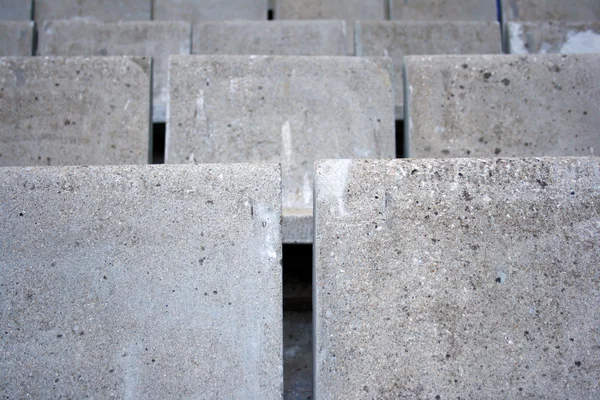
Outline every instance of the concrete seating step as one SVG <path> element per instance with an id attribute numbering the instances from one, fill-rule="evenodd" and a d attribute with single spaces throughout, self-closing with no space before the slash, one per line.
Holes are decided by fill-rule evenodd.
<path id="1" fill-rule="evenodd" d="M 113 22 L 123 20 L 134 20 L 139 21 L 152 19 L 152 0 L 42 0 L 35 0 L 35 21 L 41 23 L 45 20 L 76 19 L 89 19 L 108 22 Z"/>
<path id="2" fill-rule="evenodd" d="M 193 28 L 193 54 L 254 55 L 346 55 L 346 27 L 344 21 L 278 21 L 215 21 L 197 22 Z"/>
<path id="3" fill-rule="evenodd" d="M 515 54 L 542 53 L 559 53 L 563 54 L 586 53 L 600 53 L 600 22 L 574 22 L 559 21 L 555 22 L 508 22 L 507 26 L 508 32 L 507 38 L 509 52 Z"/>
<path id="4" fill-rule="evenodd" d="M 30 21 L 0 21 L 0 57 L 13 56 L 31 56 L 33 48 L 33 32 L 34 24 Z"/>
<path id="5" fill-rule="evenodd" d="M 527 56 L 505 55 L 441 56 L 410 56 L 406 58 L 406 79 L 409 84 L 407 92 L 408 97 L 407 118 L 405 122 L 410 157 L 465 157 L 582 156 L 597 155 L 600 148 L 600 115 L 597 111 L 600 107 L 600 54 L 562 55 L 528 55 Z"/>
<path id="6" fill-rule="evenodd" d="M 185 20 L 193 23 L 205 20 L 209 21 L 220 20 L 266 20 L 268 15 L 268 0 L 230 0 L 226 1 L 218 0 L 154 0 L 154 20 Z"/>
<path id="7" fill-rule="evenodd" d="M 38 53 L 42 55 L 63 56 L 108 56 L 124 55 L 153 57 L 153 121 L 158 122 L 166 122 L 166 107 L 168 99 L 167 81 L 168 71 L 168 56 L 172 54 L 190 54 L 191 48 L 191 23 L 182 21 L 131 21 L 112 23 L 106 23 L 94 21 L 78 21 L 63 20 L 59 21 L 46 21 L 39 33 Z"/>
<path id="8" fill-rule="evenodd" d="M 540 398 L 586 399 L 595 397 L 600 389 L 600 341 L 597 334 L 600 309 L 598 290 L 600 247 L 600 223 L 596 206 L 600 201 L 600 159 L 593 157 L 572 158 L 358 161 L 340 160 L 318 162 L 315 186 L 315 289 L 315 399 L 421 398 L 425 399 Z"/>
<path id="9" fill-rule="evenodd" d="M 121 164 L 143 164 L 148 162 L 149 155 L 150 107 L 150 60 L 146 58 L 118 57 L 7 57 L 0 60 L 0 166 L 68 165 Z"/>
<path id="10" fill-rule="evenodd" d="M 395 149 L 393 97 L 391 75 L 391 60 L 386 58 L 241 56 L 171 56 L 169 70 L 169 107 L 166 140 L 166 162 L 176 164 L 193 162 L 202 163 L 225 162 L 282 162 L 283 187 L 284 227 L 292 230 L 283 232 L 284 242 L 301 242 L 308 243 L 312 242 L 313 162 L 323 158 L 394 158 Z"/>
<path id="11" fill-rule="evenodd" d="M 600 21 L 600 3 L 596 0 L 575 0 L 571 1 L 557 0 L 545 0 L 542 2 L 535 0 L 501 0 L 503 17 L 504 21 L 586 21 Z"/>
<path id="12" fill-rule="evenodd" d="M 0 3 L 0 20 L 17 21 L 28 21 L 32 19 L 32 10 L 33 0 L 2 0 Z"/>
<path id="13" fill-rule="evenodd" d="M 420 20 L 470 21 L 496 21 L 498 18 L 496 0 L 463 0 L 457 1 L 435 0 L 421 0 L 417 1 L 395 0 L 390 0 L 390 20 L 416 21 Z"/>
<path id="14" fill-rule="evenodd" d="M 394 62 L 394 73 L 396 112 L 398 119 L 403 119 L 403 106 L 404 100 L 402 78 L 402 68 L 405 55 L 444 54 L 489 54 L 502 53 L 502 37 L 499 22 L 483 21 L 418 21 L 414 22 L 394 21 L 358 21 L 355 28 L 356 56 L 391 56 Z"/>
<path id="15" fill-rule="evenodd" d="M 281 248 L 281 177 L 278 165 L 209 165 L 159 166 L 0 168 L 0 273 L 2 277 L 0 311 L 0 362 L 2 366 L 1 395 L 7 398 L 226 398 L 281 399 L 283 379 L 282 363 Z"/>

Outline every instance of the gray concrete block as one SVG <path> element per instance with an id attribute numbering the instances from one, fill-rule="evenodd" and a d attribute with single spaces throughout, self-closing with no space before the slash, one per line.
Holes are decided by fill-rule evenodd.
<path id="1" fill-rule="evenodd" d="M 0 21 L 0 57 L 13 56 L 31 56 L 33 48 L 33 31 L 34 23 L 30 21 Z"/>
<path id="2" fill-rule="evenodd" d="M 143 164 L 148 162 L 149 153 L 151 64 L 148 58 L 120 57 L 8 57 L 0 59 L 0 166 L 64 165 Z"/>
<path id="3" fill-rule="evenodd" d="M 153 57 L 153 121 L 166 122 L 166 108 L 168 100 L 168 56 L 172 54 L 190 54 L 191 48 L 191 24 L 183 21 L 145 21 L 106 23 L 91 21 L 46 21 L 39 33 L 38 53 L 42 55 L 63 56 L 111 56 L 124 55 Z"/>
<path id="4" fill-rule="evenodd" d="M 597 206 L 600 202 L 600 160 L 594 157 L 556 159 L 484 159 L 364 161 L 337 160 L 319 162 L 316 173 L 315 234 L 315 399 L 398 399 L 402 398 L 439 399 L 546 398 L 573 399 L 594 399 L 600 391 L 600 338 L 597 332 L 600 319 L 598 288 L 600 272 L 600 223 Z"/>
<path id="5" fill-rule="evenodd" d="M 308 244 L 313 243 L 313 221 L 312 208 L 304 209 L 284 209 L 284 218 L 282 222 L 283 240 L 284 243 L 297 243 Z"/>
<path id="6" fill-rule="evenodd" d="M 269 55 L 346 55 L 346 29 L 344 21 L 210 21 L 194 23 L 193 34 L 193 54 Z"/>
<path id="7" fill-rule="evenodd" d="M 394 20 L 415 21 L 421 20 L 424 21 L 441 20 L 448 21 L 498 21 L 497 11 L 496 0 L 462 0 L 458 1 L 436 0 L 421 0 L 417 1 L 395 0 L 390 0 L 390 19 Z"/>
<path id="8" fill-rule="evenodd" d="M 17 21 L 28 21 L 32 19 L 32 10 L 33 0 L 0 0 L 0 20 Z"/>
<path id="9" fill-rule="evenodd" d="M 595 23 L 567 22 L 509 22 L 507 25 L 508 32 L 509 52 L 516 54 L 541 53 L 560 53 L 564 54 L 587 53 L 600 53 L 600 22 Z"/>
<path id="10" fill-rule="evenodd" d="M 540 55 L 410 56 L 406 58 L 406 78 L 409 83 L 406 127 L 409 137 L 409 156 L 416 157 L 574 156 L 597 155 L 600 148 L 600 115 L 597 111 L 600 107 L 600 54 L 576 55 Z"/>
<path id="11" fill-rule="evenodd" d="M 391 75 L 391 60 L 386 58 L 241 56 L 170 56 L 169 84 L 170 98 L 166 138 L 166 162 L 175 164 L 194 162 L 202 163 L 223 162 L 282 162 L 284 219 L 290 214 L 300 214 L 300 226 L 305 227 L 310 216 L 313 200 L 313 162 L 325 158 L 394 158 L 395 146 L 393 97 Z M 284 239 L 292 241 L 305 241 L 308 234 L 304 227 L 298 232 L 284 232 Z"/>
<path id="12" fill-rule="evenodd" d="M 1 337 L 0 346 L 0 393 L 8 398 L 132 398 L 281 399 L 283 379 L 282 362 L 282 337 L 280 207 L 280 167 L 275 165 L 241 165 L 26 168 L 0 168 L 0 272 L 2 279 L 0 310 Z"/>
<path id="13" fill-rule="evenodd" d="M 110 22 L 125 20 L 141 21 L 151 19 L 152 4 L 152 0 L 35 0 L 35 19 L 39 24 L 45 20 L 76 19 L 86 19 Z"/>
<path id="14" fill-rule="evenodd" d="M 266 20 L 268 12 L 268 0 L 230 0 L 226 1 L 218 0 L 154 0 L 154 20 L 184 20 L 195 23 L 199 21 L 230 20 Z"/>
<path id="15" fill-rule="evenodd" d="M 466 22 L 440 21 L 423 21 L 411 22 L 389 21 L 357 21 L 355 28 L 356 56 L 391 56 L 394 62 L 394 78 L 396 109 L 396 113 L 402 120 L 404 100 L 402 76 L 402 68 L 405 55 L 445 54 L 487 54 L 502 53 L 502 40 L 499 22 L 475 21 Z"/>
<path id="16" fill-rule="evenodd" d="M 600 3 L 596 0 L 575 0 L 571 1 L 557 0 L 545 0 L 542 2 L 535 0 L 502 0 L 502 8 L 504 21 L 600 21 Z"/>

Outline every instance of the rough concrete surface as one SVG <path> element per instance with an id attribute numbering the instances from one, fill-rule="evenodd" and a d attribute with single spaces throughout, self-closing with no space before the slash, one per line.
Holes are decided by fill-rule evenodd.
<path id="1" fill-rule="evenodd" d="M 42 55 L 63 56 L 111 56 L 124 55 L 153 57 L 153 120 L 162 122 L 166 121 L 166 110 L 168 99 L 167 83 L 168 79 L 168 56 L 172 54 L 190 54 L 191 48 L 191 23 L 182 21 L 132 21 L 112 23 L 105 23 L 93 21 L 46 21 L 39 32 L 38 53 Z"/>
<path id="2" fill-rule="evenodd" d="M 355 43 L 357 56 L 390 56 L 394 63 L 394 80 L 397 115 L 403 115 L 399 113 L 404 104 L 404 98 L 402 76 L 403 61 L 405 55 L 443 54 L 487 54 L 502 53 L 502 42 L 500 26 L 498 22 L 475 21 L 466 22 L 444 21 L 418 21 L 414 22 L 394 21 L 357 21 L 355 28 Z"/>
<path id="3" fill-rule="evenodd" d="M 46 20 L 75 19 L 88 19 L 109 22 L 124 20 L 140 21 L 151 19 L 152 0 L 35 0 L 35 21 L 40 23 Z"/>
<path id="4" fill-rule="evenodd" d="M 17 21 L 27 21 L 31 20 L 32 14 L 32 8 L 33 0 L 0 0 L 0 20 Z"/>
<path id="5" fill-rule="evenodd" d="M 228 20 L 266 20 L 268 12 L 268 0 L 230 0 L 226 1 L 220 0 L 154 0 L 154 20 L 183 20 L 195 23 L 199 21 Z"/>
<path id="6" fill-rule="evenodd" d="M 33 22 L 29 21 L 0 21 L 0 57 L 13 56 L 31 56 L 33 48 L 32 42 L 33 38 Z"/>
<path id="7" fill-rule="evenodd" d="M 420 0 L 416 1 L 396 0 L 390 0 L 390 20 L 396 20 L 415 21 L 419 20 L 426 21 L 440 20 L 451 21 L 497 21 L 498 18 L 497 13 L 496 0 L 462 0 L 458 1 L 436 0 Z"/>
<path id="8" fill-rule="evenodd" d="M 526 21 L 530 22 L 535 21 L 600 21 L 600 2 L 597 0 L 575 0 L 571 1 L 559 0 L 546 0 L 542 1 L 534 0 L 502 0 L 503 21 Z"/>
<path id="9" fill-rule="evenodd" d="M 312 312 L 302 312 L 284 311 L 283 316 L 283 330 L 284 334 L 283 338 L 284 354 L 284 400 L 311 400 L 313 391 L 312 382 Z"/>
<path id="10" fill-rule="evenodd" d="M 148 162 L 149 155 L 150 109 L 150 60 L 146 58 L 118 57 L 7 57 L 0 60 L 0 166 L 126 164 L 143 164 Z"/>
<path id="11" fill-rule="evenodd" d="M 238 165 L 15 168 L 0 169 L 0 332 L 0 392 L 3 398 L 127 398 L 280 399 L 283 390 L 280 211 L 280 170 L 278 165 Z"/>
<path id="12" fill-rule="evenodd" d="M 209 21 L 195 23 L 193 30 L 193 54 L 269 55 L 346 55 L 346 29 L 344 21 Z"/>
<path id="13" fill-rule="evenodd" d="M 542 53 L 560 53 L 565 54 L 588 53 L 600 53 L 600 22 L 595 23 L 567 22 L 511 22 L 507 23 L 509 47 L 509 52 L 515 54 Z"/>
<path id="14" fill-rule="evenodd" d="M 600 54 L 576 55 L 538 55 L 410 56 L 406 58 L 406 78 L 409 83 L 408 117 L 405 121 L 409 129 L 409 157 L 416 157 L 575 156 L 597 155 L 600 148 L 600 62 Z"/>
<path id="15" fill-rule="evenodd" d="M 522 398 L 593 399 L 600 393 L 600 338 L 598 334 L 600 269 L 600 159 L 592 157 L 554 159 L 484 159 L 365 161 L 336 160 L 319 162 L 316 174 L 315 294 L 316 298 L 315 397 L 319 399 L 511 399 Z"/>
<path id="16" fill-rule="evenodd" d="M 283 239 L 283 243 L 303 243 L 307 244 L 313 242 L 313 217 L 311 208 L 306 208 L 302 209 L 285 209 L 283 213 L 283 223 L 282 221 Z"/>

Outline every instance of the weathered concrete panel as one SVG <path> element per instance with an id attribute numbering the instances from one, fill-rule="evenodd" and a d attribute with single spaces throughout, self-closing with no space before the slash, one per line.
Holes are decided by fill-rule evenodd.
<path id="1" fill-rule="evenodd" d="M 346 55 L 346 29 L 344 21 L 213 21 L 211 22 L 199 22 L 194 25 L 193 32 L 193 54 L 271 55 Z"/>
<path id="2" fill-rule="evenodd" d="M 455 56 L 410 56 L 406 58 L 406 71 L 409 84 L 408 118 L 405 122 L 410 139 L 409 152 L 410 157 L 573 156 L 597 155 L 600 148 L 600 115 L 597 111 L 600 107 L 600 54 L 587 55 L 533 55 L 527 56 L 505 55 Z"/>
<path id="3" fill-rule="evenodd" d="M 496 0 L 462 0 L 458 1 L 436 0 L 420 0 L 416 1 L 396 0 L 390 0 L 390 19 L 394 20 L 415 21 L 419 20 L 428 21 L 434 20 L 455 21 L 497 21 L 498 19 Z"/>
<path id="4" fill-rule="evenodd" d="M 39 24 L 45 20 L 74 19 L 88 19 L 109 22 L 124 20 L 142 21 L 151 19 L 152 0 L 35 0 L 35 19 Z"/>
<path id="5" fill-rule="evenodd" d="M 597 0 L 575 0 L 571 1 L 557 0 L 546 0 L 542 1 L 534 0 L 502 0 L 502 8 L 504 21 L 600 21 L 600 2 Z"/>
<path id="6" fill-rule="evenodd" d="M 0 21 L 0 57 L 13 56 L 31 56 L 33 48 L 33 22 L 29 21 Z"/>
<path id="7" fill-rule="evenodd" d="M 145 21 L 106 23 L 91 21 L 46 21 L 39 33 L 38 53 L 42 55 L 65 56 L 113 56 L 120 55 L 147 56 L 153 58 L 153 121 L 166 121 L 166 108 L 168 100 L 167 82 L 168 78 L 168 56 L 172 54 L 190 54 L 191 48 L 191 24 L 183 21 Z"/>
<path id="8" fill-rule="evenodd" d="M 600 159 L 583 157 L 567 159 L 484 159 L 365 161 L 340 160 L 319 162 L 316 173 L 315 248 L 315 399 L 398 399 L 402 398 L 441 399 L 539 398 L 592 399 L 600 392 L 600 338 L 597 333 L 600 314 L 599 280 L 600 276 Z"/>
<path id="9" fill-rule="evenodd" d="M 600 22 L 596 23 L 566 22 L 509 22 L 507 25 L 508 30 L 509 52 L 516 54 L 541 53 L 560 53 L 565 54 L 588 53 L 600 53 Z"/>
<path id="10" fill-rule="evenodd" d="M 27 21 L 31 20 L 32 16 L 32 10 L 33 0 L 0 0 L 0 20 L 17 21 Z"/>
<path id="11" fill-rule="evenodd" d="M 268 12 L 268 0 L 230 0 L 226 1 L 220 0 L 154 0 L 154 19 L 159 20 L 183 20 L 195 23 L 199 21 L 232 20 L 266 20 Z"/>
<path id="12" fill-rule="evenodd" d="M 275 165 L 191 165 L 179 166 L 68 167 L 58 168 L 0 168 L 0 274 L 3 280 L 0 295 L 0 323 L 2 330 L 0 345 L 0 393 L 8 398 L 131 398 L 282 399 L 282 337 L 280 209 L 280 168 Z"/>
<path id="13" fill-rule="evenodd" d="M 0 99 L 0 166 L 54 165 L 144 164 L 148 162 L 150 121 L 150 60 L 146 58 L 118 57 L 14 57 L 0 59 L 0 85 L 2 92 Z"/>

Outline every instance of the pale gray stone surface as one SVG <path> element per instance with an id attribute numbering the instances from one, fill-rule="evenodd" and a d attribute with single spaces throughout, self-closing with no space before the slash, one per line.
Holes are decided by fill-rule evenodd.
<path id="1" fill-rule="evenodd" d="M 33 22 L 29 21 L 0 21 L 0 57 L 13 56 L 31 56 L 33 48 L 32 44 L 33 36 Z"/>
<path id="2" fill-rule="evenodd" d="M 205 20 L 211 21 L 216 20 L 266 20 L 268 11 L 268 0 L 229 0 L 225 1 L 221 0 L 154 0 L 154 20 L 185 20 L 193 23 Z"/>
<path id="3" fill-rule="evenodd" d="M 482 21 L 498 21 L 497 11 L 496 0 L 455 0 L 451 1 L 445 0 L 420 0 L 416 1 L 398 0 L 390 0 L 390 20 L 397 20 L 413 21 L 420 20 L 471 21 L 477 20 Z"/>
<path id="4" fill-rule="evenodd" d="M 564 159 L 486 159 L 363 161 L 340 160 L 319 162 L 316 174 L 316 219 L 314 292 L 316 296 L 315 321 L 315 398 L 322 399 L 494 399 L 531 398 L 594 399 L 600 391 L 600 338 L 597 333 L 600 319 L 598 288 L 600 272 L 600 159 L 592 157 Z"/>
<path id="5" fill-rule="evenodd" d="M 39 24 L 45 20 L 72 19 L 88 19 L 109 22 L 124 20 L 132 20 L 139 21 L 151 19 L 152 0 L 35 0 L 35 19 Z"/>
<path id="6" fill-rule="evenodd" d="M 219 21 L 199 22 L 193 25 L 193 53 L 198 54 L 265 55 L 346 55 L 346 29 L 344 21 L 289 21 Z"/>
<path id="7" fill-rule="evenodd" d="M 502 0 L 502 9 L 504 21 L 596 21 L 600 21 L 600 2 L 597 0 L 574 0 L 570 1 L 560 0 L 546 0 L 542 1 L 534 0 Z"/>
<path id="8" fill-rule="evenodd" d="M 409 83 L 409 98 L 405 123 L 408 127 L 410 157 L 579 156 L 597 155 L 600 148 L 600 54 L 564 55 L 549 55 L 410 56 L 406 58 L 406 78 Z"/>
<path id="9" fill-rule="evenodd" d="M 149 154 L 151 61 L 147 58 L 117 57 L 7 57 L 0 60 L 0 166 L 57 165 L 141 164 L 148 163 Z"/>
<path id="10" fill-rule="evenodd" d="M 0 0 L 0 20 L 19 21 L 26 21 L 31 20 L 32 16 L 32 8 L 33 0 Z"/>
<path id="11" fill-rule="evenodd" d="M 394 78 L 396 109 L 396 114 L 403 118 L 402 110 L 404 102 L 402 75 L 402 68 L 405 55 L 444 54 L 487 54 L 502 53 L 502 40 L 499 22 L 477 21 L 418 21 L 414 22 L 394 21 L 357 21 L 355 28 L 356 56 L 390 56 L 394 62 Z"/>
<path id="12" fill-rule="evenodd" d="M 42 55 L 63 56 L 108 56 L 124 55 L 153 57 L 153 121 L 166 122 L 166 108 L 168 100 L 168 56 L 172 54 L 190 54 L 191 48 L 191 23 L 182 21 L 133 21 L 110 23 L 91 21 L 78 21 L 63 20 L 59 21 L 46 21 L 39 32 L 38 53 Z"/>
<path id="13" fill-rule="evenodd" d="M 387 58 L 240 56 L 172 56 L 170 60 L 169 81 L 170 98 L 166 139 L 166 162 L 175 164 L 194 162 L 275 162 L 282 163 L 284 219 L 288 209 L 306 209 L 309 214 L 313 201 L 313 162 L 325 158 L 381 158 L 394 157 L 395 148 L 394 125 L 394 109 L 391 74 L 391 60 Z M 304 229 L 300 232 L 284 232 L 284 238 L 305 237 Z"/>
<path id="14" fill-rule="evenodd" d="M 276 165 L 211 165 L 163 166 L 0 168 L 0 264 L 1 283 L 0 300 L 0 393 L 7 398 L 128 398 L 281 399 L 283 379 L 282 362 L 282 312 L 280 216 L 280 168 Z"/>
<path id="15" fill-rule="evenodd" d="M 592 23 L 556 21 L 554 22 L 511 22 L 507 23 L 509 47 L 509 53 L 519 54 L 538 53 L 561 53 L 565 54 L 588 53 L 593 52 L 600 53 L 600 22 Z"/>
<path id="16" fill-rule="evenodd" d="M 283 233 L 283 243 L 301 243 L 308 244 L 313 242 L 313 217 L 311 208 L 306 209 L 285 209 L 283 215 L 282 227 Z"/>

